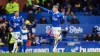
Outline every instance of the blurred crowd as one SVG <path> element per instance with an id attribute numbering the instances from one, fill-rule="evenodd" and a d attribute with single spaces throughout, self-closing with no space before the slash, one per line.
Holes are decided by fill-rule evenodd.
<path id="1" fill-rule="evenodd" d="M 27 19 L 29 19 L 25 22 L 26 26 L 28 29 L 29 30 L 34 32 L 35 30 L 34 28 L 36 27 L 36 23 L 35 22 L 37 21 L 34 15 L 33 17 L 33 14 L 35 14 L 39 12 L 41 12 L 43 11 L 39 8 L 37 8 L 33 5 L 37 4 L 46 8 L 52 10 L 52 6 L 56 4 L 57 5 L 59 6 L 59 11 L 63 13 L 64 14 L 66 19 L 69 24 L 80 24 L 79 19 L 78 21 L 76 14 L 75 16 L 75 12 L 85 12 L 85 16 L 89 16 L 90 15 L 89 12 L 91 11 L 93 16 L 99 16 L 100 14 L 100 8 L 98 8 L 98 7 L 95 3 L 94 4 L 92 0 L 27 0 L 24 6 L 23 7 L 23 12 L 28 12 L 28 16 Z M 7 22 L 6 17 L 0 17 L 0 45 L 2 45 L 7 44 L 7 40 L 5 39 L 7 39 L 7 35 L 9 31 L 8 29 L 9 27 L 8 20 Z M 1 4 L 0 7 L 0 15 L 9 14 L 11 14 L 15 12 L 15 11 L 19 11 L 19 3 L 17 1 L 9 0 L 4 8 Z M 85 39 L 87 41 L 92 41 L 94 40 L 99 41 L 100 39 L 100 34 L 98 32 L 97 28 L 93 28 L 93 31 L 90 35 L 89 33 Z M 39 36 L 34 34 L 31 32 L 29 32 L 33 34 L 28 34 L 28 39 L 27 46 L 30 46 L 34 44 L 40 44 L 38 43 L 39 39 Z M 46 17 L 43 16 L 40 20 L 40 22 L 39 20 L 40 24 L 48 24 L 48 21 L 47 23 Z M 71 15 L 72 17 L 72 19 L 71 20 L 66 17 L 70 15 Z M 63 24 L 63 20 L 61 23 Z M 33 27 L 30 27 L 31 26 Z"/>
<path id="2" fill-rule="evenodd" d="M 0 45 L 5 45 L 3 44 L 8 42 L 6 41 L 7 39 L 7 34 L 9 31 L 8 30 L 9 26 L 8 22 L 4 16 L 4 18 L 0 17 Z"/>
<path id="3" fill-rule="evenodd" d="M 89 41 L 100 41 L 100 28 L 98 26 L 94 26 L 93 31 L 92 29 L 92 33 L 88 33 L 88 34 L 84 40 Z"/>
<path id="4" fill-rule="evenodd" d="M 28 42 L 25 44 L 28 46 L 39 44 L 39 36 L 35 34 L 36 23 L 33 21 L 26 20 L 24 23 L 25 25 L 24 24 L 23 29 L 28 29 L 28 36 L 27 34 L 28 38 Z M 6 20 L 6 17 L 0 17 L 0 46 L 8 45 L 9 42 L 9 38 L 8 34 L 10 33 L 11 28 L 9 24 L 9 21 Z M 10 29 L 9 30 L 9 28 L 10 28 Z M 19 42 L 19 44 L 20 44 L 20 43 Z"/>
<path id="5" fill-rule="evenodd" d="M 94 0 L 27 0 L 24 6 L 23 7 L 23 12 L 29 12 L 30 10 L 34 12 L 36 12 L 36 7 L 35 9 L 34 5 L 37 4 L 44 7 L 49 9 L 52 10 L 52 6 L 54 5 L 58 5 L 59 7 L 59 11 L 60 11 L 65 14 L 70 15 L 75 15 L 75 12 L 86 12 L 86 15 L 88 15 L 88 12 L 91 11 L 92 11 L 93 15 L 95 16 L 99 15 L 100 6 L 99 1 L 95 0 L 97 2 L 94 2 Z M 10 14 L 15 12 L 13 11 L 19 11 L 20 5 L 19 7 L 20 3 L 19 5 L 18 0 L 8 0 L 8 1 L 5 7 L 1 5 L 0 6 L 1 10 L 0 8 L 0 14 L 6 14 L 4 13 Z M 39 7 L 38 10 L 40 13 L 42 11 Z"/>
<path id="6" fill-rule="evenodd" d="M 59 11 L 63 13 L 65 16 L 67 20 L 70 24 L 79 24 L 79 20 L 78 20 L 76 15 L 75 17 L 75 13 L 78 12 L 84 12 L 86 13 L 82 16 L 90 16 L 91 15 L 90 12 L 92 12 L 92 15 L 95 16 L 99 16 L 100 14 L 100 4 L 98 2 L 100 1 L 96 1 L 94 4 L 94 0 L 27 0 L 24 6 L 23 5 L 23 10 L 21 11 L 25 12 L 29 12 L 31 14 L 28 15 L 30 20 L 30 18 L 33 18 L 32 14 L 36 14 L 37 12 L 41 12 L 43 11 L 39 8 L 36 8 L 34 5 L 38 4 L 39 5 L 51 10 L 52 10 L 53 5 L 58 5 L 59 7 Z M 13 11 L 19 11 L 20 7 L 19 5 L 20 5 L 18 2 L 18 0 L 8 0 L 8 1 L 5 7 L 4 8 L 1 4 L 0 6 L 1 10 L 0 8 L 0 15 L 7 14 L 11 14 L 15 12 Z M 46 17 L 42 17 L 40 21 L 39 20 L 40 24 L 47 24 L 48 23 L 46 19 L 44 18 Z M 73 18 L 72 20 L 71 18 L 71 20 L 66 17 L 71 15 Z M 34 17 L 35 19 L 35 16 Z"/>

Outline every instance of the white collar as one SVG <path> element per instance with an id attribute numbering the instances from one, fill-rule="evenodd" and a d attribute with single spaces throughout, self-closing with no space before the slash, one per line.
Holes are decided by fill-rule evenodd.
<path id="1" fill-rule="evenodd" d="M 58 11 L 53 14 L 55 14 L 59 13 L 59 11 Z"/>
<path id="2" fill-rule="evenodd" d="M 16 18 L 14 15 L 14 19 L 17 19 L 19 18 L 19 16 Z"/>

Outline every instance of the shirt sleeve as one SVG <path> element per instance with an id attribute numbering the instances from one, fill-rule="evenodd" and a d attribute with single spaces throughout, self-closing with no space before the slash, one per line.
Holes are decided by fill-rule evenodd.
<path id="1" fill-rule="evenodd" d="M 63 20 L 66 26 L 67 28 L 68 26 L 68 24 L 66 19 L 62 13 L 61 16 L 61 20 Z"/>
<path id="2" fill-rule="evenodd" d="M 53 15 L 53 11 L 47 9 L 43 7 L 39 6 L 41 9 L 47 12 L 51 15 Z"/>
<path id="3" fill-rule="evenodd" d="M 12 17 L 9 22 L 10 27 L 14 27 L 14 22 Z"/>
<path id="4" fill-rule="evenodd" d="M 19 32 L 23 35 L 28 34 L 28 31 L 25 30 L 23 33 L 23 30 L 22 30 Z"/>

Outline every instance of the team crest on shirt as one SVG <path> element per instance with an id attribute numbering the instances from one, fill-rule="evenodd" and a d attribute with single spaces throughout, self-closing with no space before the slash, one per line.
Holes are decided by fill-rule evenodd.
<path id="1" fill-rule="evenodd" d="M 57 18 L 53 18 L 53 20 L 57 21 L 58 19 Z"/>
<path id="2" fill-rule="evenodd" d="M 18 19 L 18 22 L 20 22 L 20 19 Z"/>
<path id="3" fill-rule="evenodd" d="M 57 15 L 57 17 L 60 17 L 60 15 Z"/>

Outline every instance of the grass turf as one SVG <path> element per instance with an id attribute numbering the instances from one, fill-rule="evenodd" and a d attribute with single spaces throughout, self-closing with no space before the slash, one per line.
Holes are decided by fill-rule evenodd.
<path id="1" fill-rule="evenodd" d="M 96 53 L 75 53 L 68 52 L 64 53 L 0 53 L 0 56 L 100 56 L 100 55 L 99 51 L 98 53 L 94 52 Z"/>

